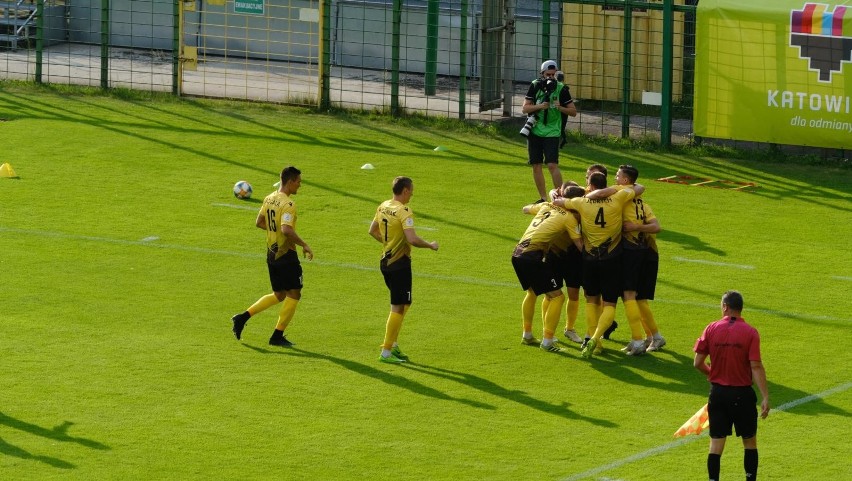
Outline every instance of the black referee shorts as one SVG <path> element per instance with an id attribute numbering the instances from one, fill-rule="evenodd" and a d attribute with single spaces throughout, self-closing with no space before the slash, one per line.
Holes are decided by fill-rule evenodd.
<path id="1" fill-rule="evenodd" d="M 710 437 L 716 439 L 724 438 L 732 434 L 732 425 L 736 430 L 736 435 L 745 439 L 755 437 L 757 429 L 757 396 L 752 386 L 726 386 L 713 383 L 711 387 L 708 404 L 709 425 Z"/>

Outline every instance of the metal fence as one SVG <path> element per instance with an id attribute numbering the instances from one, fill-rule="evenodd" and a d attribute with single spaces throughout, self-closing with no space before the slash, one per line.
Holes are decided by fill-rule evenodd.
<path id="1" fill-rule="evenodd" d="M 520 110 L 526 90 L 544 58 L 557 59 L 581 114 L 570 120 L 568 128 L 593 135 L 650 136 L 664 143 L 688 141 L 691 135 L 692 61 L 694 54 L 694 0 L 237 0 L 0 0 L 0 79 L 170 92 L 174 94 L 386 111 L 395 114 L 415 112 L 453 118 L 496 120 L 522 116 Z"/>

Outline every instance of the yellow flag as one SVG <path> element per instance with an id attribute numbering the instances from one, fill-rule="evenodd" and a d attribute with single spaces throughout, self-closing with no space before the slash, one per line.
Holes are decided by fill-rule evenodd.
<path id="1" fill-rule="evenodd" d="M 701 408 L 688 420 L 674 433 L 674 437 L 683 437 L 690 434 L 699 434 L 709 426 L 708 406 L 706 404 Z"/>

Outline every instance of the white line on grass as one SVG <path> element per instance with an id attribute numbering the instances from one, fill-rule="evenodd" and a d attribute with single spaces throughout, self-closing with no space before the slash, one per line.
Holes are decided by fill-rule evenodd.
<path id="1" fill-rule="evenodd" d="M 697 259 L 692 259 L 681 257 L 676 256 L 671 259 L 676 261 L 694 263 L 726 267 L 731 267 L 741 269 L 746 269 L 748 270 L 755 269 L 755 267 L 750 265 L 743 265 L 728 263 L 709 261 Z"/>
<path id="2" fill-rule="evenodd" d="M 221 203 L 213 203 L 212 206 L 224 207 L 228 208 L 244 210 L 257 211 L 259 210 L 259 207 L 246 206 L 229 204 Z"/>
<path id="3" fill-rule="evenodd" d="M 562 481 L 576 481 L 588 478 L 600 473 L 632 463 L 672 449 L 707 437 L 707 432 L 700 435 L 682 438 L 677 439 L 677 440 L 613 462 L 608 464 L 591 469 L 562 479 Z M 852 382 L 847 382 L 820 393 L 804 397 L 784 404 L 778 407 L 773 409 L 773 411 L 785 411 L 805 403 L 824 398 L 837 393 L 845 391 L 852 387 Z"/>
<path id="4" fill-rule="evenodd" d="M 156 243 L 145 241 L 133 241 L 92 236 L 88 236 L 0 227 L 0 233 L 5 232 L 46 237 L 62 238 L 122 245 L 129 245 L 149 247 L 153 248 L 229 256 L 245 258 L 262 259 L 265 255 L 258 253 L 251 254 L 225 250 L 221 250 L 170 244 Z M 521 287 L 515 282 L 500 281 L 463 276 L 453 276 L 416 272 L 414 277 L 486 286 L 513 288 Z M 852 322 L 852 319 L 839 318 L 827 316 L 792 313 L 772 310 L 749 308 L 749 312 L 757 312 L 789 318 L 809 320 L 821 320 L 847 322 Z M 375 271 L 379 268 L 355 264 L 315 260 L 310 263 L 315 265 L 366 271 Z M 655 303 L 686 305 L 718 310 L 718 304 L 676 300 L 656 299 Z"/>
<path id="5" fill-rule="evenodd" d="M 832 276 L 833 279 L 848 281 L 852 281 L 852 277 L 844 276 Z"/>

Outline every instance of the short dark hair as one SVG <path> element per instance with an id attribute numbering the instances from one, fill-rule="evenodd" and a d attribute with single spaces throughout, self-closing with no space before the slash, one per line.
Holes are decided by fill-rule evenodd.
<path id="1" fill-rule="evenodd" d="M 722 297 L 722 303 L 726 305 L 731 309 L 735 311 L 742 311 L 744 302 L 741 293 L 735 290 L 729 290 L 724 293 Z"/>
<path id="2" fill-rule="evenodd" d="M 582 197 L 586 193 L 584 188 L 574 185 L 576 186 L 570 186 L 563 191 L 563 197 L 568 199 L 578 197 Z"/>
<path id="3" fill-rule="evenodd" d="M 395 195 L 400 195 L 405 188 L 410 188 L 414 185 L 412 179 L 404 176 L 397 176 L 393 181 L 392 190 Z"/>
<path id="4" fill-rule="evenodd" d="M 595 163 L 589 166 L 586 171 L 587 173 L 591 170 L 595 170 L 603 173 L 604 177 L 608 175 L 608 171 L 606 167 L 604 165 Z"/>
<path id="5" fill-rule="evenodd" d="M 280 175 L 281 185 L 286 184 L 288 181 L 296 179 L 302 172 L 294 166 L 288 166 L 283 169 Z"/>
<path id="6" fill-rule="evenodd" d="M 607 180 L 605 174 L 600 172 L 593 172 L 589 177 L 589 185 L 597 189 L 601 189 L 607 187 Z"/>
<path id="7" fill-rule="evenodd" d="M 638 179 L 639 174 L 637 169 L 633 166 L 628 164 L 623 164 L 618 167 L 630 180 L 632 184 Z"/>

